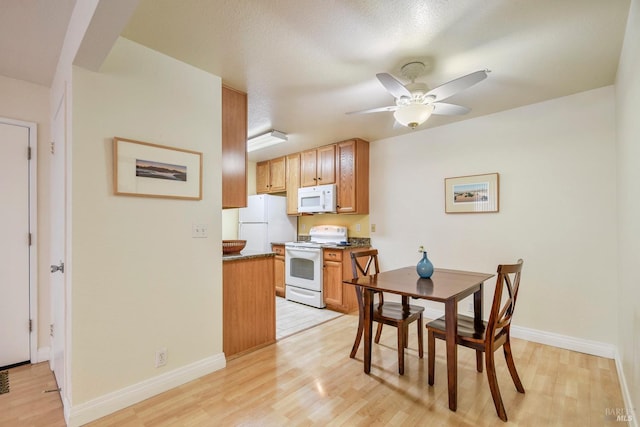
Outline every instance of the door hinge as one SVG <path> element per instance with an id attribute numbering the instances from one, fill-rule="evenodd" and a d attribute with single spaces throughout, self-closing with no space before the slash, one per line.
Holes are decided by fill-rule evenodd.
<path id="1" fill-rule="evenodd" d="M 32 233 L 28 233 L 28 245 L 31 246 L 32 244 Z"/>
<path id="2" fill-rule="evenodd" d="M 32 151 L 31 147 L 28 147 L 28 152 L 27 154 L 28 160 L 31 160 L 32 156 Z"/>
<path id="3" fill-rule="evenodd" d="M 32 319 L 29 319 L 29 332 L 32 332 L 33 331 L 32 324 Z"/>
<path id="4" fill-rule="evenodd" d="M 51 154 L 55 154 L 55 141 L 51 141 L 50 144 L 50 152 Z"/>
<path id="5" fill-rule="evenodd" d="M 54 325 L 52 324 L 50 324 L 50 336 L 53 337 L 54 337 Z"/>

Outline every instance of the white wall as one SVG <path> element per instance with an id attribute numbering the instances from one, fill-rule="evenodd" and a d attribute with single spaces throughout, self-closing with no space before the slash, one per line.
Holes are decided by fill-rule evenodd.
<path id="1" fill-rule="evenodd" d="M 616 329 L 617 277 L 614 91 L 611 86 L 576 95 L 375 142 L 371 144 L 371 223 L 377 225 L 377 232 L 371 234 L 372 244 L 380 250 L 383 270 L 414 264 L 419 260 L 418 247 L 424 245 L 435 267 L 495 272 L 498 264 L 515 262 L 520 257 L 525 261 L 520 295 L 514 325 L 610 344 L 617 343 Z M 500 212 L 483 214 L 444 214 L 444 178 L 493 172 L 500 173 Z M 495 281 L 485 288 L 485 308 L 490 304 Z"/>
<path id="2" fill-rule="evenodd" d="M 640 72 L 640 1 L 633 0 L 631 4 L 624 44 L 618 71 L 616 86 L 616 100 L 618 152 L 618 204 L 619 236 L 619 303 L 618 310 L 619 346 L 624 374 L 630 394 L 631 406 L 636 408 L 636 417 L 640 406 L 640 284 L 637 271 L 640 254 L 640 200 L 637 196 L 637 185 L 640 181 L 640 122 L 637 115 L 640 110 L 640 80 L 637 76 Z"/>
<path id="3" fill-rule="evenodd" d="M 209 358 L 222 355 L 221 198 L 220 162 L 221 158 L 221 82 L 219 78 L 122 38 L 116 43 L 99 73 L 73 67 L 72 182 L 72 323 L 71 327 L 72 399 L 74 407 L 128 387 Z M 113 194 L 112 140 L 115 136 L 203 152 L 203 200 L 193 201 L 117 196 Z M 168 364 L 161 368 L 154 368 L 155 352 L 163 346 L 168 349 Z M 208 224 L 208 239 L 192 239 L 191 226 L 195 224 Z"/>
<path id="4" fill-rule="evenodd" d="M 37 289 L 38 295 L 38 329 L 37 346 L 42 352 L 41 356 L 46 357 L 50 343 L 48 331 L 51 321 L 50 317 L 49 250 L 50 232 L 48 216 L 49 202 L 49 169 L 48 165 L 49 157 L 50 128 L 49 115 L 49 88 L 23 81 L 0 76 L 0 116 L 13 119 L 36 123 L 38 135 L 37 146 L 37 189 L 38 195 L 37 199 L 38 215 L 37 232 L 34 242 L 37 246 L 38 266 Z M 35 355 L 31 357 L 36 360 Z M 0 159 L 0 163 L 5 159 Z"/>

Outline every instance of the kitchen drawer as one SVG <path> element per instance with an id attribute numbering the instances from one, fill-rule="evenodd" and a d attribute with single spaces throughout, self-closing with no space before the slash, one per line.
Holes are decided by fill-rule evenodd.
<path id="1" fill-rule="evenodd" d="M 272 251 L 278 255 L 279 256 L 284 256 L 285 252 L 284 246 L 282 245 L 272 245 Z"/>
<path id="2" fill-rule="evenodd" d="M 323 257 L 325 261 L 334 261 L 341 262 L 343 258 L 343 253 L 344 251 L 340 249 L 324 249 L 323 252 Z"/>

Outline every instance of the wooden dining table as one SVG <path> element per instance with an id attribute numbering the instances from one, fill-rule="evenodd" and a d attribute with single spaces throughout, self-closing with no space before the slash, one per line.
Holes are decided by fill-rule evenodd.
<path id="1" fill-rule="evenodd" d="M 446 344 L 449 408 L 455 412 L 457 408 L 457 346 L 456 342 L 458 302 L 464 298 L 473 294 L 474 318 L 476 322 L 482 322 L 483 301 L 483 285 L 484 281 L 494 276 L 494 274 L 472 272 L 446 269 L 435 269 L 430 279 L 419 278 L 415 266 L 381 272 L 373 275 L 343 281 L 343 283 L 363 287 L 364 312 L 364 372 L 369 374 L 371 370 L 372 324 L 374 305 L 373 296 L 376 291 L 401 295 L 403 305 L 408 306 L 411 297 L 444 303 L 445 309 Z M 476 352 L 477 365 L 482 366 L 482 352 Z"/>

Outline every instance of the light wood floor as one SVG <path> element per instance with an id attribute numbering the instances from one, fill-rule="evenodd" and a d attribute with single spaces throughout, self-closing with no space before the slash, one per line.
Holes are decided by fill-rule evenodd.
<path id="1" fill-rule="evenodd" d="M 459 348 L 458 412 L 448 411 L 444 343 L 437 339 L 436 382 L 432 388 L 427 385 L 426 353 L 423 360 L 418 359 L 415 328 L 410 331 L 410 347 L 406 355 L 405 376 L 397 375 L 395 328 L 385 327 L 380 345 L 374 345 L 372 375 L 364 374 L 362 368 L 362 346 L 355 360 L 348 357 L 357 323 L 356 316 L 346 315 L 281 340 L 276 344 L 230 361 L 226 368 L 96 421 L 90 426 L 232 426 L 236 425 L 267 426 L 400 426 L 493 426 L 510 425 L 533 426 L 621 426 L 605 411 L 624 407 L 614 361 L 515 339 L 512 344 L 515 362 L 526 391 L 524 395 L 516 392 L 501 354 L 498 358 L 498 377 L 509 421 L 503 424 L 495 413 L 485 374 L 476 373 L 474 353 L 467 349 Z M 47 364 L 17 368 L 11 372 L 11 393 L 0 396 L 0 426 L 59 426 L 62 419 L 61 406 L 57 397 L 39 391 L 52 385 Z"/>

